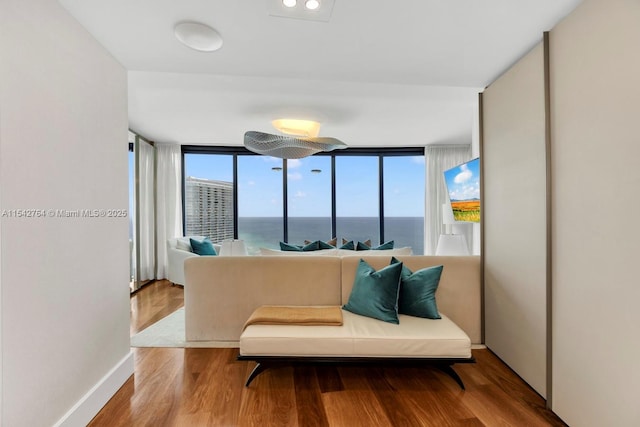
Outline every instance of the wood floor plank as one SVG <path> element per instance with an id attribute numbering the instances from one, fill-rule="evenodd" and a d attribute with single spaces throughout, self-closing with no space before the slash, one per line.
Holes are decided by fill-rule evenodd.
<path id="1" fill-rule="evenodd" d="M 316 367 L 316 373 L 318 380 L 318 382 L 321 393 L 344 390 L 344 386 L 341 380 L 336 365 L 320 365 Z"/>
<path id="2" fill-rule="evenodd" d="M 242 393 L 237 425 L 250 426 L 298 426 L 295 402 L 293 367 L 270 368 L 253 380 L 250 387 L 246 387 Z"/>
<path id="3" fill-rule="evenodd" d="M 317 376 L 315 367 L 310 365 L 299 365 L 294 367 L 294 384 L 295 390 L 296 408 L 299 426 L 318 427 L 328 427 L 329 425 L 327 417 L 322 400 L 322 395 Z"/>
<path id="4" fill-rule="evenodd" d="M 394 425 L 384 412 L 375 395 L 372 390 L 346 388 L 342 391 L 324 393 L 322 397 L 329 425 L 333 427 L 368 427 L 372 426 L 385 427 Z"/>
<path id="5" fill-rule="evenodd" d="M 348 427 L 367 426 L 465 426 L 469 427 L 488 426 L 566 426 L 555 414 L 545 408 L 545 401 L 507 366 L 489 350 L 473 350 L 477 364 L 461 364 L 453 366 L 467 386 L 465 392 L 447 375 L 432 367 L 349 366 L 341 365 L 291 366 L 269 369 L 258 376 L 248 388 L 243 385 L 255 363 L 235 360 L 239 350 L 212 348 L 133 348 L 135 373 L 111 399 L 88 426 L 128 426 L 181 426 L 196 427 L 219 426 L 344 426 Z M 183 290 L 161 280 L 137 292 L 132 298 L 131 331 L 139 331 L 183 305 Z"/>
<path id="6" fill-rule="evenodd" d="M 416 425 L 427 426 L 455 426 L 467 424 L 471 422 L 480 421 L 463 404 L 461 399 L 465 392 L 458 388 L 451 389 L 445 384 L 452 383 L 457 387 L 459 387 L 450 377 L 433 367 L 423 367 L 419 368 L 386 368 L 384 371 L 389 390 L 395 392 L 395 399 L 399 401 L 398 406 L 402 405 L 403 412 L 412 414 Z M 371 386 L 378 391 L 384 389 L 384 383 L 376 383 Z"/>

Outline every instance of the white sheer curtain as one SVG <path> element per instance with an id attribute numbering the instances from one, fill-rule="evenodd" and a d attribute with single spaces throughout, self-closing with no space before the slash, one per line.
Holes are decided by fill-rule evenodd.
<path id="1" fill-rule="evenodd" d="M 138 216 L 139 220 L 138 235 L 138 241 L 137 243 L 139 250 L 138 279 L 141 281 L 155 279 L 155 210 L 154 196 L 155 190 L 154 174 L 155 176 L 154 157 L 154 149 L 152 145 L 138 137 L 138 154 L 139 182 L 138 186 L 139 192 L 139 197 Z"/>
<path id="2" fill-rule="evenodd" d="M 426 178 L 425 234 L 425 255 L 435 255 L 438 239 L 443 230 L 442 211 L 442 204 L 448 202 L 448 198 L 443 174 L 445 170 L 471 159 L 471 145 L 437 145 L 435 146 L 427 146 L 425 150 Z M 456 227 L 456 234 L 464 234 L 470 249 L 472 248 L 472 228 L 463 225 Z"/>
<path id="3" fill-rule="evenodd" d="M 168 260 L 167 255 L 167 239 L 182 235 L 182 215 L 181 192 L 182 179 L 181 164 L 181 146 L 176 144 L 156 144 L 157 174 L 157 195 L 156 199 L 157 225 L 157 272 L 156 277 L 159 279 L 167 277 Z"/>

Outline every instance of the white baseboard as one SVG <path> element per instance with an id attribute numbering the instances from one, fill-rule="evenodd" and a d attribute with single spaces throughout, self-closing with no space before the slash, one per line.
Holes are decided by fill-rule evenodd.
<path id="1" fill-rule="evenodd" d="M 133 354 L 131 351 L 115 366 L 86 394 L 59 420 L 54 425 L 54 427 L 83 427 L 87 425 L 134 372 L 134 363 Z"/>
<path id="2" fill-rule="evenodd" d="M 185 348 L 239 348 L 239 341 L 185 341 Z"/>

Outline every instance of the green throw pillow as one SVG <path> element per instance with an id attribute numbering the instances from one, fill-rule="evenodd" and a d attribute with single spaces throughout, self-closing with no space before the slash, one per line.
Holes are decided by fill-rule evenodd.
<path id="1" fill-rule="evenodd" d="M 190 243 L 194 253 L 203 256 L 213 256 L 218 255 L 214 248 L 212 243 L 207 237 L 202 241 L 200 241 L 190 238 Z"/>
<path id="2" fill-rule="evenodd" d="M 343 307 L 344 309 L 357 314 L 381 320 L 390 323 L 399 324 L 398 315 L 398 299 L 400 280 L 400 276 L 402 272 L 402 262 L 392 264 L 377 271 L 365 261 L 361 259 L 358 265 L 352 290 L 347 303 Z"/>
<path id="3" fill-rule="evenodd" d="M 409 268 L 403 265 L 401 276 L 400 290 L 398 302 L 398 313 L 419 317 L 434 319 L 442 319 L 437 308 L 435 295 L 438 287 L 443 268 L 444 266 L 440 265 L 421 269 L 415 272 L 411 272 Z M 391 261 L 391 265 L 397 265 L 402 262 L 393 257 Z"/>

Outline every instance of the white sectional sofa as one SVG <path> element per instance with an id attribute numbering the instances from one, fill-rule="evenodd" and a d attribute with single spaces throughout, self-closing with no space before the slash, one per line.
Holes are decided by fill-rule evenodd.
<path id="1" fill-rule="evenodd" d="M 192 257 L 199 257 L 199 255 L 193 253 L 190 243 L 190 237 L 200 241 L 204 239 L 204 236 L 186 236 L 186 237 L 167 238 L 167 250 L 168 262 L 167 279 L 173 284 L 185 286 L 184 263 L 185 260 Z M 219 254 L 220 252 L 221 246 L 214 243 L 214 247 Z"/>

